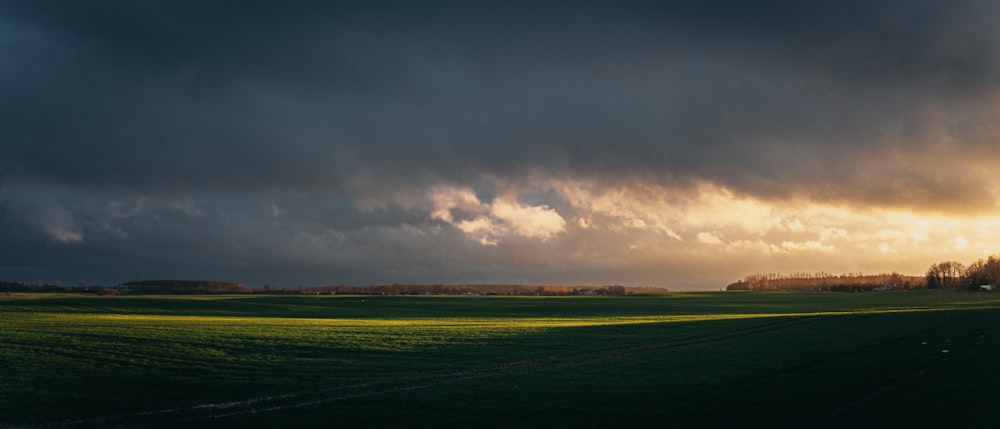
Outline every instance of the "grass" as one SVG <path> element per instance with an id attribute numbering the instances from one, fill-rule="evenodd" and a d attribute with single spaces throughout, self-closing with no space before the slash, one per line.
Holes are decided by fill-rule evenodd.
<path id="1" fill-rule="evenodd" d="M 990 407 L 1000 401 L 993 361 L 1000 351 L 995 319 L 1000 315 L 1000 294 L 921 291 L 882 293 L 692 293 L 651 296 L 568 297 L 378 297 L 337 296 L 105 297 L 29 295 L 0 296 L 0 427 L 274 427 L 325 427 L 333 425 L 376 427 L 578 427 L 670 425 L 684 427 L 884 427 L 904 424 L 997 427 L 1000 417 Z"/>

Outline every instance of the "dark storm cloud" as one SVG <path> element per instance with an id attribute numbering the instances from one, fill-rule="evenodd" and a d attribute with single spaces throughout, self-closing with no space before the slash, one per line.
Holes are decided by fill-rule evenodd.
<path id="1" fill-rule="evenodd" d="M 302 282 L 333 271 L 354 278 L 390 278 L 387 265 L 415 270 L 412 279 L 442 279 L 442 266 L 460 266 L 463 256 L 491 260 L 496 249 L 453 247 L 463 236 L 452 229 L 430 237 L 419 234 L 443 225 L 427 217 L 426 191 L 440 184 L 473 187 L 487 203 L 507 185 L 538 177 L 588 181 L 610 186 L 641 182 L 682 189 L 694 183 L 711 182 L 740 194 L 776 200 L 792 196 L 847 204 L 955 211 L 994 200 L 995 136 L 1000 119 L 998 6 L 992 2 L 741 2 L 344 2 L 108 1 L 28 1 L 0 4 L 0 211 L 4 227 L 6 272 L 41 270 L 43 254 L 79 268 L 103 259 L 146 267 L 178 257 L 161 269 L 267 273 L 278 262 L 301 269 Z M 516 261 L 496 265 L 496 279 L 511 274 Z M 535 205 L 561 203 L 542 188 Z M 450 249 L 444 254 L 426 252 L 428 247 Z"/>
<path id="2" fill-rule="evenodd" d="M 957 124 L 926 109 L 967 111 L 996 90 L 997 54 L 996 7 L 990 3 L 856 2 L 821 3 L 779 2 L 762 5 L 744 2 L 480 4 L 444 3 L 343 6 L 307 2 L 289 6 L 249 2 L 29 2 L 5 6 L 3 127 L 4 181 L 58 183 L 81 187 L 123 187 L 181 189 L 329 189 L 363 194 L 403 183 L 472 180 L 482 173 L 514 177 L 539 168 L 556 174 L 609 176 L 636 175 L 663 181 L 708 179 L 751 193 L 785 195 L 822 182 L 827 189 L 815 197 L 844 198 L 857 184 L 838 179 L 864 166 L 851 156 L 882 158 L 897 145 L 919 154 L 938 136 L 929 134 Z M 973 154 L 990 142 L 963 140 L 957 143 Z M 882 167 L 896 175 L 896 163 Z"/>
<path id="3" fill-rule="evenodd" d="M 0 232 L 0 272 L 5 279 L 112 283 L 140 278 L 224 278 L 259 286 L 264 283 L 295 285 L 332 281 L 361 283 L 399 281 L 386 275 L 393 267 L 414 264 L 434 266 L 435 255 L 460 255 L 454 244 L 444 246 L 450 236 L 431 238 L 442 250 L 431 253 L 412 250 L 427 237 L 414 227 L 400 230 L 400 224 L 424 225 L 427 216 L 392 208 L 360 213 L 351 202 L 331 195 L 245 194 L 207 194 L 197 197 L 136 197 L 126 193 L 50 191 L 33 190 L 0 192 L 0 221 L 5 226 Z"/>

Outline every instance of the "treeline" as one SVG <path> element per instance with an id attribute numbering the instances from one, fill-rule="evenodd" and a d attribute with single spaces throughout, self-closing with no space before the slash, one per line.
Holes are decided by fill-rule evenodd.
<path id="1" fill-rule="evenodd" d="M 552 285 L 460 285 L 438 284 L 429 285 L 425 284 L 393 284 L 387 285 L 353 286 L 346 285 L 326 286 L 315 286 L 295 288 L 276 288 L 266 285 L 260 289 L 254 290 L 254 293 L 273 294 L 325 294 L 368 295 L 507 295 L 538 296 L 582 295 L 619 295 L 635 293 L 649 293 L 666 292 L 666 289 L 652 288 L 628 288 L 620 285 L 606 286 L 574 286 Z"/>
<path id="2" fill-rule="evenodd" d="M 89 286 L 82 283 L 78 285 L 70 286 L 64 286 L 57 282 L 43 284 L 39 281 L 29 284 L 11 281 L 0 281 L 0 292 L 9 294 L 14 292 L 29 293 L 82 293 L 104 295 L 116 295 L 121 294 L 119 290 L 113 287 L 105 286 Z"/>
<path id="3" fill-rule="evenodd" d="M 29 284 L 0 280 L 0 292 L 64 293 L 81 293 L 103 295 L 135 295 L 148 294 L 171 295 L 240 294 L 309 295 L 333 295 L 337 294 L 354 295 L 513 295 L 532 296 L 609 295 L 667 293 L 667 289 L 652 287 L 627 287 L 619 285 L 601 286 L 525 285 L 493 285 L 401 284 L 361 286 L 342 285 L 297 287 L 277 287 L 266 285 L 262 288 L 252 289 L 238 283 L 215 281 L 177 280 L 154 280 L 121 283 L 113 286 L 100 286 L 80 284 L 73 286 L 64 286 L 56 282 L 52 284 L 43 284 L 39 281 Z"/>
<path id="4" fill-rule="evenodd" d="M 65 293 L 81 293 L 103 295 L 145 294 L 174 294 L 189 295 L 250 293 L 251 290 L 238 283 L 215 281 L 181 280 L 152 280 L 146 281 L 128 282 L 110 286 L 80 284 L 71 286 L 64 286 L 57 282 L 45 285 L 38 281 L 31 284 L 7 281 L 0 281 L 0 292 Z"/>
<path id="5" fill-rule="evenodd" d="M 744 290 L 833 291 L 856 292 L 860 291 L 908 289 L 921 289 L 926 287 L 925 278 L 920 276 L 909 276 L 896 273 L 867 274 L 855 273 L 841 274 L 837 275 L 823 272 L 816 273 L 794 273 L 790 274 L 770 273 L 753 274 L 746 276 L 743 280 L 735 282 L 727 286 L 729 291 Z"/>
<path id="6" fill-rule="evenodd" d="M 124 283 L 116 287 L 121 293 L 136 294 L 230 294 L 249 293 L 250 289 L 241 284 L 237 283 L 218 281 L 174 280 L 150 280 Z"/>

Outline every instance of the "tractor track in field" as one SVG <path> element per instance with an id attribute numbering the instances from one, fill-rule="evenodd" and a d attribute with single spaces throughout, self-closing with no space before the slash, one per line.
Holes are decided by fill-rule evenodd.
<path id="1" fill-rule="evenodd" d="M 290 393 L 268 395 L 223 402 L 207 403 L 188 406 L 73 420 L 63 420 L 23 426 L 0 426 L 0 429 L 35 429 L 89 427 L 154 427 L 169 426 L 169 423 L 205 421 L 229 417 L 258 414 L 397 392 L 427 388 L 476 379 L 521 373 L 528 373 L 607 362 L 689 346 L 705 344 L 784 329 L 788 327 L 837 316 L 783 317 L 778 321 L 760 326 L 732 331 L 720 334 L 692 337 L 668 341 L 627 345 L 597 350 L 535 357 L 470 368 L 415 373 L 389 377 L 375 378 L 356 383 Z"/>

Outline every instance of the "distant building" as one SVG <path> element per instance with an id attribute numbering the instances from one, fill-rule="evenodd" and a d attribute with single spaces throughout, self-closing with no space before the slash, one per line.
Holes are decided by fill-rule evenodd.
<path id="1" fill-rule="evenodd" d="M 991 284 L 983 284 L 982 286 L 981 284 L 979 290 L 984 291 L 993 291 L 995 288 L 995 286 Z"/>
<path id="2" fill-rule="evenodd" d="M 893 284 L 883 284 L 873 289 L 873 291 L 891 291 L 895 289 L 895 285 Z"/>

